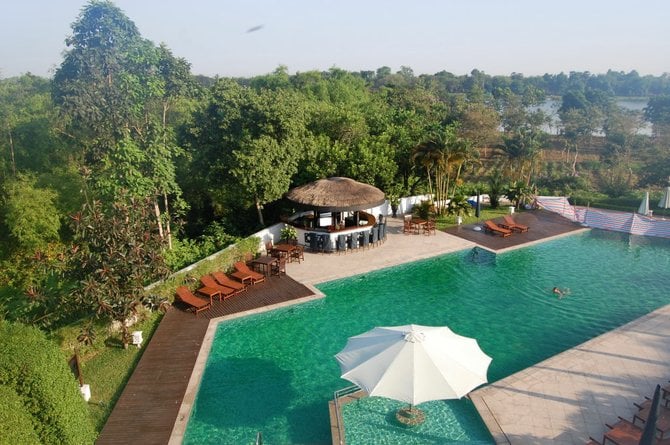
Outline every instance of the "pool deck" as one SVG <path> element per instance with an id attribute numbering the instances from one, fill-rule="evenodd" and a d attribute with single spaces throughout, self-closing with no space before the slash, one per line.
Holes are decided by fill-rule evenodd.
<path id="1" fill-rule="evenodd" d="M 618 421 L 618 415 L 631 421 L 636 408 L 633 403 L 642 403 L 645 396 L 651 397 L 656 384 L 664 384 L 670 376 L 670 306 L 666 306 L 649 314 L 517 373 L 472 392 L 470 396 L 497 444 L 570 445 L 586 444 L 590 436 L 602 442 L 606 422 L 611 425 Z"/>
<path id="2" fill-rule="evenodd" d="M 236 296 L 235 304 L 216 303 L 209 316 L 204 312 L 197 317 L 177 310 L 169 311 L 155 333 L 101 433 L 97 443 L 181 443 L 190 411 L 218 321 L 290 304 L 296 304 L 323 296 L 312 285 L 477 246 L 499 253 L 584 229 L 580 226 L 548 212 L 533 211 L 514 214 L 515 221 L 532 227 L 528 232 L 505 238 L 474 230 L 473 225 L 463 226 L 429 236 L 402 234 L 402 218 L 388 218 L 388 240 L 379 246 L 350 254 L 323 254 L 306 252 L 304 263 L 287 263 L 288 280 L 273 278 L 250 293 Z M 665 364 L 670 363 L 670 309 L 662 308 L 649 315 L 507 378 L 484 387 L 472 393 L 474 403 L 498 444 L 584 444 L 589 435 L 601 440 L 606 424 L 616 422 L 618 414 L 631 419 L 635 401 L 639 402 L 652 391 L 655 384 L 664 382 L 670 375 Z M 283 291 L 272 285 L 280 281 L 288 287 Z"/>

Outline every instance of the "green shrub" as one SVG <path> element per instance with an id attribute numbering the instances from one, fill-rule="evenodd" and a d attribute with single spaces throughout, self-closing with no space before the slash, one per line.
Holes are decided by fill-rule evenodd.
<path id="1" fill-rule="evenodd" d="M 40 440 L 33 426 L 33 420 L 31 414 L 27 411 L 22 399 L 14 390 L 7 386 L 0 386 L 0 430 L 3 434 L 0 438 L 0 445 L 29 444 L 39 444 Z"/>
<path id="2" fill-rule="evenodd" d="M 412 209 L 412 213 L 419 218 L 424 219 L 429 219 L 432 214 L 434 214 L 434 206 L 432 201 L 426 200 L 422 200 L 419 204 L 415 204 Z"/>
<path id="3" fill-rule="evenodd" d="M 14 391 L 22 400 L 26 411 L 32 418 L 32 425 L 42 444 L 89 444 L 94 442 L 95 435 L 87 409 L 86 404 L 79 391 L 78 384 L 68 368 L 65 358 L 56 346 L 51 342 L 36 328 L 4 321 L 0 321 L 0 384 Z"/>
<path id="4" fill-rule="evenodd" d="M 185 285 L 192 287 L 198 280 L 200 276 L 216 271 L 227 271 L 231 270 L 235 262 L 244 259 L 247 254 L 257 255 L 261 239 L 255 236 L 252 236 L 241 240 L 225 249 L 221 250 L 215 257 L 207 261 L 203 261 L 191 270 L 184 272 L 177 272 L 166 279 L 156 284 L 149 287 L 147 293 L 154 301 L 167 300 L 172 301 L 174 297 L 174 292 L 177 287 L 181 285 Z"/>

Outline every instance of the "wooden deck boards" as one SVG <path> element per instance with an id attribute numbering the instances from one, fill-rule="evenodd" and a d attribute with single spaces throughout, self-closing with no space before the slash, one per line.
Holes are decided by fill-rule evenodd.
<path id="1" fill-rule="evenodd" d="M 210 319 L 281 303 L 313 295 L 313 291 L 287 276 L 267 278 L 264 282 L 250 287 L 247 291 L 221 302 L 215 300 L 211 309 L 195 315 L 178 306 L 165 315 L 149 343 L 97 440 L 96 444 L 167 444 L 173 428 Z"/>
<path id="2" fill-rule="evenodd" d="M 535 210 L 512 214 L 514 222 L 529 226 L 529 231 L 521 233 L 515 232 L 510 236 L 503 238 L 502 236 L 474 230 L 475 225 L 481 227 L 482 223 L 465 225 L 448 228 L 444 232 L 472 241 L 490 250 L 499 251 L 519 246 L 575 231 L 585 229 L 579 224 L 573 222 L 557 214 L 542 210 Z M 503 222 L 503 218 L 495 218 L 494 222 L 499 223 Z"/>

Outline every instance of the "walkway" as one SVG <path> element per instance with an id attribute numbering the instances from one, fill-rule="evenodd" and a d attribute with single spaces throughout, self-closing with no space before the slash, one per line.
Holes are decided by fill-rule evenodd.
<path id="1" fill-rule="evenodd" d="M 614 424 L 621 417 L 631 420 L 636 409 L 633 403 L 644 402 L 644 396 L 651 397 L 656 384 L 664 384 L 670 376 L 670 306 L 666 306 L 624 326 L 589 341 L 504 379 L 474 391 L 470 396 L 495 439 L 497 444 L 530 445 L 584 445 L 590 436 L 601 442 L 606 428 L 605 423 Z"/>

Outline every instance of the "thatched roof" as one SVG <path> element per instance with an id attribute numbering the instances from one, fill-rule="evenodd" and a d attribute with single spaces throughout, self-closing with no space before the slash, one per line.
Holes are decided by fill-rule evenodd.
<path id="1" fill-rule="evenodd" d="M 383 192 L 374 186 L 358 182 L 350 178 L 338 177 L 334 177 L 315 181 L 292 189 L 285 195 L 287 199 L 303 206 L 311 208 L 320 212 L 335 211 L 350 211 L 368 209 L 380 205 L 385 202 L 385 196 Z"/>

